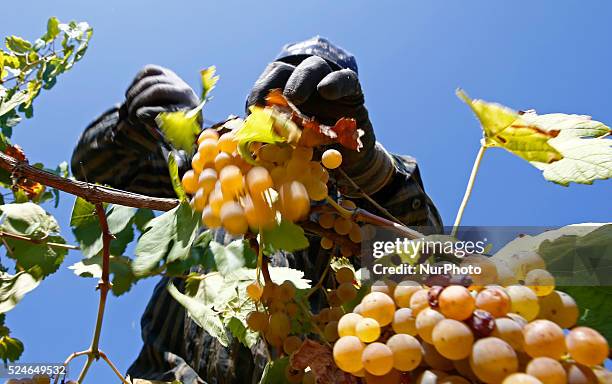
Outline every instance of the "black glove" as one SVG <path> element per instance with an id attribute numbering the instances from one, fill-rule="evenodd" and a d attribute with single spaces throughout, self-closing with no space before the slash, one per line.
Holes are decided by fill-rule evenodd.
<path id="1" fill-rule="evenodd" d="M 126 100 L 123 108 L 127 116 L 128 121 L 133 124 L 143 123 L 151 125 L 159 112 L 169 112 L 187 109 L 191 109 L 197 106 L 199 102 L 198 97 L 189 85 L 171 70 L 155 65 L 147 65 L 137 74 L 132 83 L 126 92 Z"/>
<path id="2" fill-rule="evenodd" d="M 334 70 L 326 60 L 317 56 L 311 56 L 294 65 L 281 61 L 275 61 L 268 65 L 253 87 L 247 101 L 247 107 L 254 104 L 263 105 L 269 90 L 276 88 L 281 88 L 285 96 L 297 106 L 304 114 L 314 117 L 319 121 L 325 124 L 332 125 L 341 117 L 356 118 L 357 126 L 365 132 L 361 139 L 364 145 L 360 152 L 343 149 L 344 163 L 348 165 L 361 159 L 374 149 L 375 143 L 375 136 L 364 103 L 364 98 L 357 74 L 352 69 L 344 69 Z"/>

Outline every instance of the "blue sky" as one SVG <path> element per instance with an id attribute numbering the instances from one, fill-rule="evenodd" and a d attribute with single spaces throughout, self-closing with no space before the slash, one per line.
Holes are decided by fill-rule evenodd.
<path id="1" fill-rule="evenodd" d="M 0 35 L 18 34 L 31 39 L 43 33 L 48 16 L 89 21 L 95 34 L 84 60 L 59 80 L 57 86 L 37 99 L 34 118 L 23 122 L 13 137 L 25 150 L 31 160 L 51 166 L 69 159 L 76 139 L 88 122 L 115 102 L 121 102 L 125 89 L 136 71 L 145 64 L 154 63 L 170 67 L 194 87 L 198 87 L 198 69 L 215 64 L 221 79 L 205 112 L 207 119 L 217 120 L 243 111 L 245 96 L 255 79 L 283 44 L 321 34 L 356 54 L 368 107 L 379 140 L 391 151 L 417 157 L 427 190 L 439 208 L 446 225 L 453 222 L 478 146 L 480 131 L 471 111 L 454 96 L 455 87 L 463 87 L 471 96 L 499 102 L 518 109 L 536 109 L 539 113 L 566 112 L 592 115 L 595 119 L 612 124 L 612 26 L 609 22 L 612 3 L 604 1 L 531 1 L 493 2 L 481 0 L 466 2 L 442 1 L 288 1 L 242 2 L 233 0 L 164 2 L 143 0 L 91 2 L 61 0 L 50 2 L 24 0 L 4 7 Z M 560 225 L 611 220 L 610 182 L 564 188 L 545 181 L 537 170 L 503 150 L 488 150 L 463 222 L 469 225 Z M 89 346 L 97 303 L 94 280 L 76 278 L 66 267 L 79 260 L 79 253 L 71 253 L 61 271 L 46 280 L 7 316 L 10 328 L 26 345 L 23 362 L 60 362 L 71 353 Z M 155 281 L 140 282 L 127 296 L 109 299 L 101 346 L 124 372 L 140 350 L 139 320 Z M 68 226 L 72 197 L 64 194 L 60 208 L 54 211 L 67 237 L 72 239 Z M 114 381 L 111 371 L 101 362 L 94 365 L 86 382 L 97 383 Z M 74 372 L 81 369 L 81 359 L 70 366 Z"/>

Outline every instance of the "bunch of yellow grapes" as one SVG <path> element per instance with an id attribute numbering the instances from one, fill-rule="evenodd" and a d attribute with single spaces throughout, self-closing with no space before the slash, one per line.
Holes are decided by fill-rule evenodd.
<path id="1" fill-rule="evenodd" d="M 328 194 L 327 184 L 329 177 L 327 170 L 337 168 L 343 161 L 339 151 L 330 148 L 322 154 L 321 161 L 313 161 L 313 148 L 286 144 L 265 144 L 255 143 L 249 148 L 254 154 L 257 165 L 250 164 L 241 157 L 237 150 L 238 143 L 232 131 L 221 134 L 215 129 L 206 129 L 197 137 L 198 149 L 191 162 L 192 169 L 186 172 L 182 178 L 182 185 L 185 191 L 192 196 L 192 206 L 198 211 L 202 212 L 202 223 L 209 228 L 223 227 L 227 232 L 236 235 L 244 234 L 250 229 L 256 232 L 260 229 L 272 227 L 277 223 L 277 213 L 282 219 L 294 222 L 305 219 L 310 212 L 310 200 L 317 201 L 325 199 Z"/>
<path id="2" fill-rule="evenodd" d="M 362 240 L 362 227 L 356 222 L 339 214 L 337 211 L 327 211 L 319 213 L 317 220 L 318 223 L 321 228 L 332 231 L 341 236 L 346 236 L 352 244 L 360 244 Z M 337 245 L 339 247 L 340 255 L 344 257 L 348 257 L 353 256 L 354 252 L 353 247 L 346 244 L 337 244 L 331 239 L 329 237 L 323 236 L 320 242 L 321 248 L 330 250 Z M 347 199 L 342 199 L 340 202 L 340 206 L 349 210 L 353 210 L 357 208 L 356 204 L 352 201 Z"/>
<path id="3" fill-rule="evenodd" d="M 364 379 L 366 383 L 402 383 L 414 380 L 418 383 L 469 383 L 473 382 L 510 384 L 537 383 L 549 384 L 598 383 L 598 377 L 609 380 L 611 374 L 601 366 L 610 353 L 606 339 L 594 329 L 575 325 L 578 318 L 578 311 L 575 301 L 567 294 L 553 290 L 547 291 L 536 285 L 493 285 L 465 287 L 458 285 L 428 287 L 406 279 L 398 284 L 391 281 L 377 282 L 352 312 L 342 316 L 338 322 L 338 338 L 333 348 L 333 356 L 336 364 L 342 370 Z"/>

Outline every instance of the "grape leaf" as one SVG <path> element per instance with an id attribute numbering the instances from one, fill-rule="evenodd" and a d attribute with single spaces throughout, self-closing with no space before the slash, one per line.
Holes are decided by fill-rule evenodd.
<path id="1" fill-rule="evenodd" d="M 268 362 L 265 367 L 261 378 L 258 384 L 284 384 L 288 382 L 285 375 L 285 371 L 289 363 L 289 357 L 282 357 Z"/>
<path id="2" fill-rule="evenodd" d="M 571 296 L 576 302 L 580 311 L 580 315 L 578 324 L 593 328 L 600 332 L 606 339 L 610 343 L 612 343 L 612 322 L 610 322 L 610 313 L 612 313 L 612 287 L 608 286 L 604 287 L 592 286 L 564 286 L 556 288 L 561 291 L 565 292 Z"/>
<path id="3" fill-rule="evenodd" d="M 316 383 L 357 383 L 356 378 L 353 376 L 340 370 L 335 364 L 333 359 L 332 350 L 330 347 L 309 339 L 306 339 L 298 350 L 291 355 L 290 362 L 291 366 L 295 369 L 302 370 L 309 366 L 316 378 Z"/>
<path id="4" fill-rule="evenodd" d="M 612 132 L 609 127 L 584 115 L 570 115 L 557 113 L 542 115 L 537 115 L 534 111 L 519 113 L 498 104 L 477 100 L 472 100 L 460 89 L 457 95 L 468 104 L 480 120 L 484 134 L 483 145 L 487 147 L 501 147 L 528 161 L 535 167 L 541 170 L 545 179 L 566 186 L 572 183 L 591 184 L 594 180 L 612 179 L 612 141 L 605 138 Z"/>
<path id="5" fill-rule="evenodd" d="M 535 125 L 530 125 L 522 119 L 519 113 L 501 105 L 480 100 L 472 100 L 462 91 L 458 89 L 457 96 L 469 105 L 480 121 L 484 133 L 483 145 L 490 147 L 500 147 L 528 161 L 547 163 L 559 160 L 563 157 L 556 149 L 549 144 L 548 140 L 557 136 L 558 131 L 542 129 Z"/>
<path id="6" fill-rule="evenodd" d="M 199 214 L 192 210 L 188 203 L 182 202 L 181 204 L 148 222 L 145 227 L 145 231 L 139 240 L 136 246 L 136 257 L 133 264 L 134 273 L 138 276 L 144 275 L 156 267 L 166 257 L 168 263 L 179 260 L 184 260 L 189 257 L 192 244 L 196 237 L 199 224 Z"/>
<path id="7" fill-rule="evenodd" d="M 107 211 L 107 219 L 109 230 L 112 234 L 117 234 L 129 227 L 132 223 L 137 211 L 136 208 L 118 205 L 114 205 Z"/>
<path id="8" fill-rule="evenodd" d="M 193 114 L 188 111 L 177 111 L 175 112 L 163 112 L 157 115 L 155 119 L 157 125 L 163 133 L 165 138 L 170 142 L 174 148 L 183 150 L 189 155 L 193 154 L 195 147 L 196 136 L 200 131 L 200 126 L 197 113 Z"/>
<path id="9" fill-rule="evenodd" d="M 115 256 L 111 255 L 110 260 L 110 272 L 112 275 L 112 291 L 115 296 L 119 296 L 129 291 L 133 285 L 137 282 L 138 278 L 134 274 L 131 268 L 131 260 L 125 256 Z M 102 272 L 102 256 L 99 254 L 88 259 L 85 259 L 68 267 L 78 276 L 88 278 L 101 278 Z"/>
<path id="10" fill-rule="evenodd" d="M 212 240 L 209 245 L 211 251 L 214 257 L 217 269 L 223 276 L 231 273 L 231 272 L 243 267 L 254 268 L 256 264 L 257 257 L 245 240 L 235 240 L 225 246 Z"/>
<path id="11" fill-rule="evenodd" d="M 256 164 L 249 149 L 250 143 L 255 142 L 276 144 L 286 142 L 285 138 L 278 135 L 274 129 L 274 121 L 272 118 L 271 113 L 263 108 L 256 106 L 250 106 L 250 114 L 239 129 L 235 131 L 235 138 L 238 143 L 238 151 L 241 157 L 251 164 Z"/>
<path id="12" fill-rule="evenodd" d="M 211 66 L 207 68 L 200 71 L 201 80 L 202 84 L 202 92 L 201 99 L 206 100 L 209 94 L 214 88 L 220 77 L 216 73 L 216 66 Z"/>
<path id="13" fill-rule="evenodd" d="M 13 362 L 18 360 L 24 351 L 24 347 L 22 342 L 18 339 L 7 336 L 2 336 L 0 339 L 0 357 L 6 365 L 7 361 Z"/>
<path id="14" fill-rule="evenodd" d="M 206 305 L 199 301 L 179 292 L 177 288 L 170 282 L 167 287 L 167 288 L 172 297 L 185 307 L 189 315 L 194 321 L 198 325 L 211 335 L 217 339 L 222 345 L 227 347 L 229 344 L 229 338 L 218 314 L 214 311 L 210 305 Z"/>
<path id="15" fill-rule="evenodd" d="M 42 40 L 46 42 L 50 42 L 56 38 L 59 34 L 60 32 L 59 25 L 59 21 L 56 17 L 52 17 L 48 19 L 47 26 L 47 32 L 41 38 Z"/>
<path id="16" fill-rule="evenodd" d="M 36 288 L 39 284 L 40 280 L 36 279 L 30 274 L 24 271 L 23 271 L 13 275 L 11 275 L 5 272 L 0 272 L 0 313 L 4 313 L 9 311 L 14 308 L 17 303 L 22 299 L 24 295 Z"/>
<path id="17" fill-rule="evenodd" d="M 236 317 L 231 317 L 227 323 L 227 327 L 233 336 L 244 345 L 249 348 L 252 348 L 257 342 L 259 338 L 258 333 L 251 331 L 246 325 L 245 321 L 241 320 Z"/>
<path id="18" fill-rule="evenodd" d="M 291 222 L 284 220 L 282 220 L 279 224 L 270 229 L 264 229 L 262 238 L 265 246 L 271 246 L 273 249 L 291 252 L 309 247 L 309 243 L 304 234 L 304 230 L 299 226 Z"/>
<path id="19" fill-rule="evenodd" d="M 168 157 L 168 167 L 170 175 L 171 182 L 174 190 L 179 200 L 184 201 L 188 201 L 187 196 L 183 187 L 179 176 L 178 165 L 176 158 L 173 152 L 169 152 Z"/>

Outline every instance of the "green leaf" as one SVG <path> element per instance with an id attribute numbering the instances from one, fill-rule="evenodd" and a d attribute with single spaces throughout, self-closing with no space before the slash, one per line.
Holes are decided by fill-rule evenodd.
<path id="1" fill-rule="evenodd" d="M 570 295 L 575 300 L 580 311 L 580 315 L 578 325 L 584 325 L 595 329 L 601 333 L 611 344 L 612 342 L 612 322 L 610 322 L 610 313 L 612 313 L 612 288 L 608 286 L 604 287 L 592 286 L 572 286 L 570 287 L 558 287 L 558 289 Z"/>
<path id="2" fill-rule="evenodd" d="M 189 315 L 194 321 L 198 325 L 211 335 L 217 339 L 222 345 L 227 347 L 229 344 L 229 338 L 218 314 L 213 310 L 211 306 L 206 305 L 195 299 L 181 293 L 177 289 L 171 282 L 167 287 L 167 288 L 172 297 L 185 307 Z"/>
<path id="3" fill-rule="evenodd" d="M 4 272 L 0 272 L 0 313 L 4 313 L 9 311 L 14 308 L 17 303 L 22 299 L 24 295 L 36 288 L 39 284 L 40 280 L 35 279 L 32 275 L 24 271 L 12 275 Z"/>
<path id="4" fill-rule="evenodd" d="M 550 163 L 561 159 L 562 155 L 548 143 L 549 139 L 556 137 L 557 133 L 553 131 L 549 131 L 528 123 L 517 112 L 498 104 L 486 102 L 482 100 L 472 100 L 461 90 L 457 90 L 457 96 L 469 105 L 480 121 L 484 136 L 483 146 L 492 147 L 500 147 L 528 161 L 535 161 L 545 163 Z"/>
<path id="5" fill-rule="evenodd" d="M 43 243 L 35 243 L 27 241 L 6 238 L 5 241 L 11 251 L 7 251 L 7 256 L 17 261 L 16 265 L 21 269 L 29 270 L 36 267 L 38 278 L 45 277 L 57 271 L 67 254 L 68 249 L 48 245 L 48 243 L 65 244 L 65 240 L 60 236 L 51 236 L 46 237 Z"/>
<path id="6" fill-rule="evenodd" d="M 89 222 L 97 220 L 95 205 L 80 197 L 76 197 L 73 207 L 71 215 L 70 224 L 73 228 Z"/>
<path id="7" fill-rule="evenodd" d="M 139 208 L 137 211 L 136 215 L 134 217 L 134 223 L 139 231 L 144 232 L 144 229 L 147 223 L 155 217 L 155 216 L 152 210 L 148 209 Z"/>
<path id="8" fill-rule="evenodd" d="M 249 267 L 253 268 L 256 264 L 257 257 L 253 251 L 248 245 L 245 240 L 235 240 L 225 246 L 214 241 L 210 242 L 209 246 L 213 255 L 218 271 L 223 275 L 231 274 L 231 272 L 243 267 Z"/>
<path id="9" fill-rule="evenodd" d="M 193 154 L 195 148 L 196 136 L 201 130 L 197 114 L 191 114 L 187 111 L 178 111 L 174 112 L 163 112 L 157 115 L 155 119 L 156 123 L 166 138 L 174 148 L 185 151 L 189 155 Z"/>
<path id="10" fill-rule="evenodd" d="M 1 229 L 7 232 L 36 238 L 40 238 L 60 232 L 59 226 L 56 220 L 37 204 L 28 202 L 17 204 L 6 204 L 0 206 L 0 211 L 3 215 L 3 220 L 1 225 Z"/>
<path id="11" fill-rule="evenodd" d="M 257 342 L 259 337 L 257 333 L 252 331 L 248 328 L 244 322 L 236 317 L 231 317 L 228 322 L 227 327 L 233 336 L 244 345 L 248 348 L 252 348 Z"/>
<path id="12" fill-rule="evenodd" d="M 255 106 L 250 108 L 251 113 L 246 119 L 242 127 L 235 131 L 235 137 L 238 142 L 238 152 L 248 163 L 256 164 L 249 149 L 250 143 L 254 142 L 269 143 L 273 144 L 286 142 L 286 139 L 276 133 L 274 129 L 274 121 L 272 117 L 271 112 L 260 107 Z"/>
<path id="13" fill-rule="evenodd" d="M 52 41 L 58 36 L 60 32 L 59 25 L 59 21 L 56 17 L 52 17 L 48 19 L 47 26 L 47 33 L 40 38 L 47 43 Z"/>
<path id="14" fill-rule="evenodd" d="M 134 284 L 139 280 L 134 274 L 131 268 L 131 260 L 125 256 L 110 256 L 110 272 L 112 275 L 112 291 L 115 296 L 119 296 L 129 291 Z M 95 256 L 76 263 L 69 267 L 78 277 L 100 278 L 102 274 L 102 256 L 99 254 Z"/>
<path id="15" fill-rule="evenodd" d="M 131 225 L 136 214 L 137 210 L 136 208 L 118 205 L 112 205 L 107 214 L 107 219 L 109 230 L 112 234 L 117 234 L 125 229 Z"/>
<path id="16" fill-rule="evenodd" d="M 181 180 L 179 176 L 178 166 L 174 152 L 170 152 L 168 156 L 168 166 L 171 180 L 173 188 L 178 198 L 182 201 L 187 201 L 188 199 L 186 194 L 183 188 Z"/>
<path id="17" fill-rule="evenodd" d="M 307 248 L 309 243 L 301 227 L 291 222 L 283 220 L 277 225 L 270 229 L 264 229 L 262 238 L 265 246 L 270 246 L 274 249 L 290 252 Z"/>
<path id="18" fill-rule="evenodd" d="M 136 258 L 133 265 L 136 276 L 144 275 L 159 265 L 159 264 L 165 257 L 168 263 L 181 260 L 189 259 L 191 247 L 196 237 L 200 221 L 199 214 L 191 209 L 188 203 L 184 202 L 169 211 L 151 220 L 145 227 L 145 231 L 139 240 L 136 247 Z"/>
<path id="19" fill-rule="evenodd" d="M 13 362 L 18 360 L 22 354 L 24 350 L 23 344 L 20 340 L 7 336 L 2 336 L 0 339 L 0 357 L 6 365 L 7 361 Z"/>
<path id="20" fill-rule="evenodd" d="M 10 36 L 5 38 L 5 43 L 8 49 L 18 54 L 23 54 L 29 52 L 32 48 L 32 44 L 28 41 L 20 37 L 16 36 Z"/>
<path id="21" fill-rule="evenodd" d="M 79 197 L 77 197 L 73 206 L 70 223 L 73 233 L 79 244 L 82 253 L 84 257 L 92 257 L 102 250 L 103 246 L 102 235 L 101 229 L 95 209 L 95 205 Z"/>
<path id="22" fill-rule="evenodd" d="M 287 382 L 285 374 L 285 371 L 289 363 L 289 357 L 284 357 L 271 361 L 269 361 L 264 369 L 262 376 L 258 384 L 286 384 Z"/>
<path id="23" fill-rule="evenodd" d="M 269 267 L 269 270 L 272 281 L 277 284 L 281 284 L 285 281 L 290 281 L 294 284 L 297 289 L 306 289 L 310 288 L 311 284 L 310 280 L 304 278 L 304 273 L 303 271 L 290 268 L 286 267 Z M 253 275 L 253 279 L 255 278 Z"/>
<path id="24" fill-rule="evenodd" d="M 209 94 L 214 88 L 219 79 L 219 75 L 215 75 L 216 71 L 216 66 L 212 66 L 207 68 L 200 71 L 202 86 L 202 94 L 201 99 L 206 100 Z"/>

